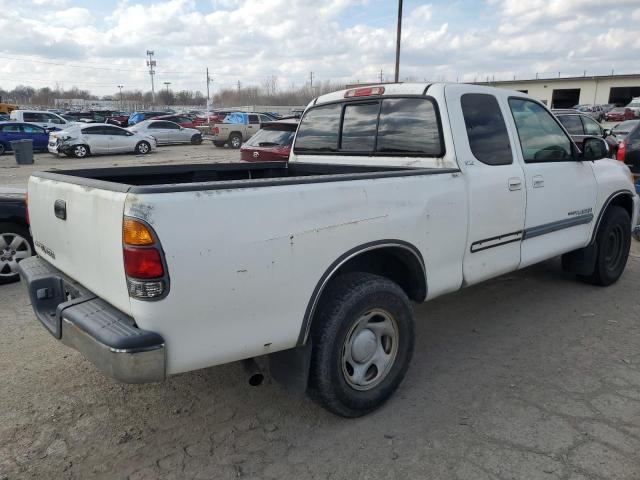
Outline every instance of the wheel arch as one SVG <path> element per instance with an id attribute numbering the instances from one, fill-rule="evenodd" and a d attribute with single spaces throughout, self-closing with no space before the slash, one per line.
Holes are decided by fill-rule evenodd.
<path id="1" fill-rule="evenodd" d="M 307 306 L 298 338 L 297 345 L 301 346 L 306 344 L 315 312 L 324 292 L 326 287 L 332 279 L 343 273 L 358 271 L 372 273 L 386 277 L 398 284 L 412 301 L 421 302 L 426 299 L 428 288 L 425 263 L 419 250 L 413 245 L 405 241 L 393 239 L 389 239 L 366 243 L 356 247 L 344 253 L 329 266 L 318 281 Z"/>
<path id="2" fill-rule="evenodd" d="M 590 244 L 594 244 L 598 230 L 607 210 L 611 206 L 619 206 L 625 209 L 629 215 L 630 219 L 633 219 L 633 208 L 634 204 L 633 199 L 633 193 L 628 190 L 620 190 L 611 194 L 604 203 L 599 213 L 592 232 Z"/>

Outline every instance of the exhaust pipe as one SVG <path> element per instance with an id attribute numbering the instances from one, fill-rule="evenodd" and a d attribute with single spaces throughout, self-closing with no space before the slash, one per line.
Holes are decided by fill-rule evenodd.
<path id="1" fill-rule="evenodd" d="M 254 386 L 258 386 L 262 384 L 264 380 L 264 375 L 256 362 L 253 358 L 242 360 L 242 365 L 246 373 L 249 385 Z"/>

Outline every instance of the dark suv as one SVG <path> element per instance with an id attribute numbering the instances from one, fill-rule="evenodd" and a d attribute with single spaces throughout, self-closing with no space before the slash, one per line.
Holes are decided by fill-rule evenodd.
<path id="1" fill-rule="evenodd" d="M 615 158 L 618 147 L 618 141 L 595 120 L 589 115 L 584 114 L 575 110 L 567 109 L 554 109 L 552 111 L 565 128 L 579 148 L 583 150 L 583 143 L 585 138 L 593 136 L 603 138 L 609 146 L 609 157 Z"/>

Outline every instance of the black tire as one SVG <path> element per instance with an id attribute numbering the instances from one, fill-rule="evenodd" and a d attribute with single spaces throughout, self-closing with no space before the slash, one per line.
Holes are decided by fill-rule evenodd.
<path id="1" fill-rule="evenodd" d="M 90 155 L 90 150 L 88 146 L 80 144 L 81 145 L 74 145 L 71 150 L 72 154 L 75 158 L 84 158 Z"/>
<path id="2" fill-rule="evenodd" d="M 194 145 L 200 145 L 202 142 L 202 136 L 199 134 L 194 134 L 191 138 L 191 144 Z"/>
<path id="3" fill-rule="evenodd" d="M 2 143 L 0 143 L 0 155 L 3 155 L 7 150 L 4 144 Z"/>
<path id="4" fill-rule="evenodd" d="M 22 225 L 13 223 L 0 223 L 0 260 L 0 284 L 5 284 L 14 282 L 19 280 L 19 275 L 15 270 L 15 265 L 25 258 L 27 258 L 35 253 L 32 240 L 28 228 Z M 10 243 L 17 236 L 21 237 L 26 243 L 19 244 L 17 249 L 8 250 L 7 239 Z M 17 253 L 21 258 L 15 258 Z M 12 263 L 15 259 L 15 264 Z"/>
<path id="5" fill-rule="evenodd" d="M 225 143 L 224 141 L 214 141 L 216 140 L 212 141 L 214 145 L 215 146 L 219 148 L 220 148 L 224 147 Z"/>
<path id="6" fill-rule="evenodd" d="M 329 411 L 341 416 L 352 418 L 364 415 L 378 408 L 394 393 L 406 374 L 414 349 L 414 331 L 411 304 L 405 292 L 395 283 L 384 277 L 367 273 L 356 272 L 342 275 L 332 281 L 323 294 L 311 329 L 312 349 L 309 383 L 309 392 L 312 398 Z M 353 330 L 366 317 L 375 318 L 375 312 L 383 312 L 395 321 L 395 338 L 392 357 L 382 375 L 375 367 L 373 385 L 362 387 L 353 386 L 350 372 L 355 378 L 354 367 L 349 370 L 349 361 L 345 355 L 350 341 L 355 345 L 356 332 L 373 331 L 367 329 Z M 367 367 L 366 359 L 362 362 L 365 379 L 374 364 Z M 349 359 L 355 359 L 355 347 L 351 347 Z M 383 343 L 373 340 L 375 348 L 379 348 Z M 377 355 L 368 351 L 369 359 Z"/>
<path id="7" fill-rule="evenodd" d="M 149 143 L 145 141 L 140 141 L 136 146 L 134 151 L 136 154 L 143 155 L 150 153 L 151 149 L 151 147 Z"/>
<path id="8" fill-rule="evenodd" d="M 242 144 L 242 136 L 237 133 L 233 133 L 229 136 L 228 143 L 231 148 L 238 149 Z"/>
<path id="9" fill-rule="evenodd" d="M 628 257 L 631 240 L 631 221 L 629 215 L 625 209 L 619 206 L 610 206 L 605 213 L 596 236 L 596 259 L 594 272 L 589 275 L 580 275 L 580 279 L 588 283 L 601 286 L 607 286 L 616 282 L 623 273 Z"/>

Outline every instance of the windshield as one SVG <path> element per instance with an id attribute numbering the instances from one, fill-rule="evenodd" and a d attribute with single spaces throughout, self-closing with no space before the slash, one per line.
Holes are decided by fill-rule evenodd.
<path id="1" fill-rule="evenodd" d="M 246 142 L 245 146 L 257 147 L 255 146 L 264 147 L 289 146 L 292 144 L 295 132 L 290 130 L 265 129 L 261 129 Z"/>
<path id="2" fill-rule="evenodd" d="M 640 119 L 638 120 L 629 120 L 621 123 L 617 125 L 612 129 L 612 133 L 617 137 L 623 139 L 640 123 Z"/>
<path id="3" fill-rule="evenodd" d="M 633 107 L 635 108 L 640 107 L 640 102 L 632 102 L 627 105 L 627 107 Z"/>

